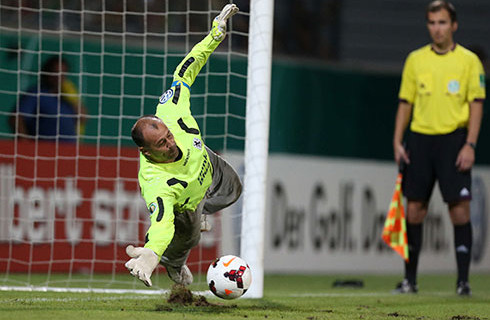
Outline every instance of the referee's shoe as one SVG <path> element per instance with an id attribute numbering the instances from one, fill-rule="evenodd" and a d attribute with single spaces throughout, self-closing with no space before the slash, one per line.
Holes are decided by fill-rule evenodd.
<path id="1" fill-rule="evenodd" d="M 392 292 L 394 294 L 403 294 L 412 293 L 414 294 L 418 292 L 418 288 L 416 284 L 414 284 L 410 283 L 407 279 L 404 279 L 402 282 L 398 283 L 396 287 Z"/>
<path id="2" fill-rule="evenodd" d="M 465 281 L 461 281 L 457 283 L 457 294 L 460 296 L 471 296 L 471 289 L 468 282 Z"/>

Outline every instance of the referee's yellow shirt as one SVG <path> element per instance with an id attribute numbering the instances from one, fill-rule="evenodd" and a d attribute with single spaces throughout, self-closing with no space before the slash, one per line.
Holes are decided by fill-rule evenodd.
<path id="1" fill-rule="evenodd" d="M 449 133 L 459 128 L 467 127 L 469 116 L 469 103 L 477 99 L 485 99 L 485 76 L 481 62 L 475 54 L 460 45 L 456 45 L 454 49 L 445 54 L 439 54 L 434 51 L 429 44 L 410 53 L 405 63 L 399 95 L 400 100 L 406 101 L 414 106 L 410 129 L 415 132 L 431 135 Z"/>

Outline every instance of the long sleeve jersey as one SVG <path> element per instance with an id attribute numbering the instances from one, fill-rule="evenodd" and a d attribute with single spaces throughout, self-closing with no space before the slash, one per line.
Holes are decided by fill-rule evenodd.
<path id="1" fill-rule="evenodd" d="M 205 196 L 207 190 L 211 184 L 213 168 L 202 139 L 199 127 L 190 110 L 190 88 L 198 74 L 220 42 L 213 39 L 212 35 L 208 35 L 194 47 L 178 66 L 175 71 L 171 88 L 162 95 L 158 104 L 156 114 L 165 124 L 173 135 L 177 145 L 182 152 L 182 156 L 177 161 L 170 163 L 155 163 L 140 154 L 140 168 L 138 177 L 142 194 L 151 215 L 151 224 L 146 236 L 145 247 L 153 250 L 160 258 L 173 238 L 175 232 L 174 219 L 175 215 L 188 210 L 194 211 Z"/>

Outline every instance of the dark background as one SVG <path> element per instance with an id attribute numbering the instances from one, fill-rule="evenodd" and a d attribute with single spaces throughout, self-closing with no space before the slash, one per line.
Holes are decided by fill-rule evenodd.
<path id="1" fill-rule="evenodd" d="M 283 1 L 275 0 L 270 135 L 270 152 L 392 160 L 392 135 L 402 66 L 407 53 L 430 42 L 425 25 L 425 8 L 428 2 L 419 0 L 299 0 Z M 0 139 L 16 138 L 6 123 L 20 94 L 38 80 L 38 72 L 43 61 L 50 56 L 61 52 L 71 65 L 69 77 L 78 87 L 89 113 L 86 132 L 80 141 L 91 144 L 132 145 L 128 132 L 136 118 L 142 114 L 153 113 L 159 96 L 170 85 L 173 69 L 188 50 L 208 32 L 211 18 L 217 14 L 226 1 L 155 1 L 134 0 L 125 2 L 110 0 L 103 2 L 82 0 L 50 1 L 24 1 L 2 0 L 0 4 Z M 216 150 L 243 149 L 246 83 L 246 62 L 249 1 L 235 1 L 243 12 L 233 18 L 228 37 L 193 86 L 192 110 L 199 122 L 207 143 Z M 460 27 L 455 36 L 456 41 L 480 54 L 488 75 L 490 44 L 488 37 L 490 26 L 490 2 L 483 0 L 453 1 L 457 10 Z M 477 163 L 490 164 L 490 131 L 486 104 L 477 152 Z M 228 82 L 231 94 L 225 94 Z"/>

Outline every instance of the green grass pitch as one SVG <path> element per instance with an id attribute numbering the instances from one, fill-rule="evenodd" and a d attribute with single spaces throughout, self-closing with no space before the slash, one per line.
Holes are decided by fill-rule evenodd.
<path id="1" fill-rule="evenodd" d="M 455 279 L 453 274 L 448 275 L 420 275 L 419 280 L 419 293 L 415 295 L 393 295 L 391 291 L 400 277 L 392 275 L 387 276 L 375 275 L 343 275 L 304 275 L 267 275 L 265 279 L 265 290 L 263 299 L 240 299 L 229 301 L 221 300 L 208 295 L 205 296 L 210 305 L 203 306 L 171 304 L 167 302 L 168 295 L 73 293 L 0 291 L 0 319 L 18 320 L 25 319 L 61 319 L 65 320 L 112 319 L 263 319 L 302 319 L 309 320 L 332 319 L 409 319 L 416 320 L 439 319 L 490 319 L 490 274 L 473 274 L 470 278 L 474 295 L 470 297 L 458 297 L 455 292 Z M 364 281 L 364 288 L 339 288 L 332 285 L 336 279 L 359 279 Z M 162 288 L 171 286 L 165 274 L 159 274 L 155 282 Z M 191 286 L 192 291 L 205 291 L 205 284 Z M 143 285 L 136 282 L 135 287 L 145 289 Z M 30 280 L 34 282 L 38 276 L 32 275 Z M 0 285 L 7 285 L 4 280 Z"/>

